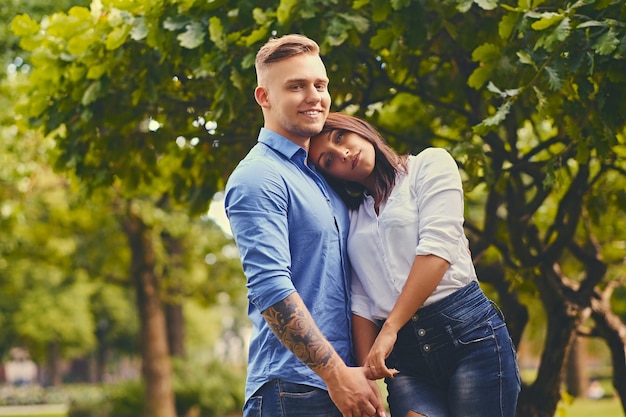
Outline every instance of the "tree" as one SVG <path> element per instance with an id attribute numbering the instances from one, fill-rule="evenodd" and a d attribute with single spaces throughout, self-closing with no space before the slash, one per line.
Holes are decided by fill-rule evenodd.
<path id="1" fill-rule="evenodd" d="M 243 152 L 253 143 L 261 116 L 251 95 L 255 82 L 252 66 L 256 49 L 271 36 L 300 31 L 319 41 L 329 71 L 334 108 L 366 117 L 379 127 L 397 149 L 416 152 L 431 144 L 451 149 L 465 175 L 468 207 L 467 227 L 480 276 L 497 290 L 516 341 L 520 340 L 529 314 L 518 296 L 521 291 L 534 291 L 547 312 L 547 334 L 537 380 L 523 388 L 518 411 L 521 416 L 552 416 L 558 404 L 565 363 L 572 340 L 589 324 L 596 327 L 589 332 L 605 338 L 614 353 L 614 370 L 623 369 L 624 325 L 610 310 L 609 291 L 624 273 L 622 232 L 611 225 L 624 223 L 624 127 L 626 72 L 625 4 L 621 1 L 581 0 L 565 4 L 556 1 L 434 0 L 386 2 L 382 0 L 256 1 L 175 2 L 146 0 L 94 2 L 91 9 L 77 8 L 53 15 L 45 26 L 23 14 L 11 23 L 24 48 L 31 51 L 33 69 L 22 113 L 57 141 L 57 169 L 72 172 L 92 189 L 118 184 L 126 198 L 147 197 L 155 205 L 164 197 L 174 207 L 181 203 L 193 213 L 203 211 Z M 622 399 L 626 398 L 623 385 L 614 383 Z"/>

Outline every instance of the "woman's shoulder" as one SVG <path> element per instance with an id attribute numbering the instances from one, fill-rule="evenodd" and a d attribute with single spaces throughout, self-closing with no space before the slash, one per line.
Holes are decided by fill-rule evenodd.
<path id="1" fill-rule="evenodd" d="M 450 153 L 445 148 L 429 147 L 414 155 L 410 155 L 408 161 L 409 170 L 413 170 L 428 167 L 446 165 L 454 164 L 456 167 L 456 162 Z"/>

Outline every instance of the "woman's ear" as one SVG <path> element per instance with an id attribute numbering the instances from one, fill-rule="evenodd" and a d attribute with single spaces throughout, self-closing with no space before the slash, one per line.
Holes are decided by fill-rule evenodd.
<path id="1" fill-rule="evenodd" d="M 256 100 L 259 105 L 263 108 L 269 108 L 270 106 L 269 97 L 267 88 L 259 86 L 257 86 L 254 91 L 255 100 Z"/>

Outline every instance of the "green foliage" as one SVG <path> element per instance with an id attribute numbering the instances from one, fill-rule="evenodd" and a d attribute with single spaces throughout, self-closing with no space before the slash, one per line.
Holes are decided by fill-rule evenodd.
<path id="1" fill-rule="evenodd" d="M 216 361 L 201 365 L 192 361 L 176 362 L 175 370 L 176 374 L 175 390 L 177 415 L 186 415 L 191 412 L 203 417 L 216 417 L 240 411 L 243 405 L 243 397 L 245 378 L 245 369 L 241 367 L 236 367 Z M 64 397 L 69 404 L 68 417 L 135 417 L 139 415 L 143 406 L 143 385 L 136 381 L 129 381 L 118 384 L 86 387 L 76 386 L 63 389 Z"/>
<path id="2" fill-rule="evenodd" d="M 244 401 L 243 396 L 245 380 L 245 367 L 236 367 L 218 362 L 212 362 L 203 366 L 190 362 L 178 363 L 176 370 L 176 377 L 175 391 L 177 402 L 177 409 L 178 415 L 184 415 L 194 408 L 202 417 L 215 417 L 241 411 Z"/>

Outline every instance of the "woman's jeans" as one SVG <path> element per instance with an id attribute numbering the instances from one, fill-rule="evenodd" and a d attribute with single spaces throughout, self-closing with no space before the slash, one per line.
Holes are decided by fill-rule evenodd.
<path id="1" fill-rule="evenodd" d="M 405 417 L 409 410 L 431 417 L 514 417 L 520 386 L 520 377 L 514 348 L 501 312 L 495 304 L 487 299 L 477 283 L 474 282 L 439 301 L 420 309 L 399 332 L 395 346 L 387 361 L 387 366 L 400 371 L 395 377 L 386 379 L 389 394 L 388 399 L 392 417 Z"/>
<path id="2" fill-rule="evenodd" d="M 331 399 L 327 391 L 314 387 L 286 382 L 282 380 L 276 379 L 265 384 L 244 404 L 243 417 L 342 417 L 342 415 Z"/>

